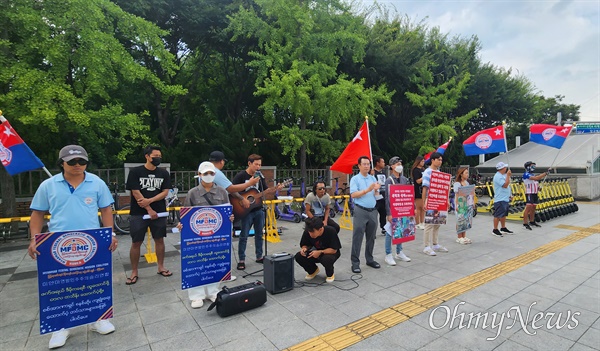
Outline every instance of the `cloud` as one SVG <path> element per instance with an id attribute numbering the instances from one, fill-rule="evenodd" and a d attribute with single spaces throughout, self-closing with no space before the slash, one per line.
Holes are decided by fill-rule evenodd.
<path id="1" fill-rule="evenodd" d="M 498 67 L 513 68 L 513 72 L 526 76 L 544 96 L 565 95 L 564 103 L 581 105 L 581 114 L 582 120 L 600 121 L 600 7 L 597 0 L 530 1 L 414 1 L 389 0 L 377 2 L 383 5 L 393 5 L 399 13 L 404 13 L 416 21 L 427 18 L 426 23 L 431 27 L 438 26 L 442 32 L 467 38 L 476 35 L 483 46 L 480 54 L 482 62 L 490 62 Z M 364 5 L 372 4 L 373 0 L 361 0 Z"/>

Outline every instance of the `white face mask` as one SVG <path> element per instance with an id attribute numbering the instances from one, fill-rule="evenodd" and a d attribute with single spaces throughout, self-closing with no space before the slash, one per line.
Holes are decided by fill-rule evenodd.
<path id="1" fill-rule="evenodd" d="M 403 166 L 401 165 L 397 166 L 396 166 L 394 170 L 398 173 L 402 174 L 403 170 Z"/>
<path id="2" fill-rule="evenodd" d="M 201 178 L 203 182 L 208 183 L 213 183 L 214 179 L 215 179 L 215 175 L 202 175 Z"/>

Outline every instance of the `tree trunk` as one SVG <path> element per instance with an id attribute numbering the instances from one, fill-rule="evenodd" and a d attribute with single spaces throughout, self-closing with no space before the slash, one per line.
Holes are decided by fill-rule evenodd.
<path id="1" fill-rule="evenodd" d="M 4 167 L 0 167 L 0 192 L 2 196 L 3 217 L 14 217 L 17 215 L 16 210 L 16 200 L 14 182 L 13 178 L 7 172 Z M 11 233 L 16 233 L 18 231 L 19 222 L 11 222 Z"/>

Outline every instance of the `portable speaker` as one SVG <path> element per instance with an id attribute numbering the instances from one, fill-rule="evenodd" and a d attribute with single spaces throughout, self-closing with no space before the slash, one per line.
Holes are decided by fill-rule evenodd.
<path id="1" fill-rule="evenodd" d="M 217 299 L 208 309 L 210 312 L 216 305 L 216 309 L 219 316 L 225 317 L 246 311 L 263 305 L 267 301 L 265 286 L 259 281 L 250 283 L 231 288 L 224 287 L 217 295 Z"/>
<path id="2" fill-rule="evenodd" d="M 294 285 L 294 259 L 291 254 L 283 253 L 269 255 L 264 258 L 264 281 L 266 289 L 269 293 L 274 294 L 285 292 L 293 289 Z"/>

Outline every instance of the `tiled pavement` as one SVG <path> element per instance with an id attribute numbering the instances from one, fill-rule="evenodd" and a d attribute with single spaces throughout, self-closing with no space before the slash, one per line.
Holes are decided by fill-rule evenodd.
<path id="1" fill-rule="evenodd" d="M 393 268 L 383 263 L 384 237 L 378 234 L 374 251 L 382 267 L 379 271 L 363 265 L 362 278 L 351 281 L 349 254 L 351 232 L 342 229 L 342 256 L 336 265 L 336 280 L 333 285 L 301 286 L 304 274 L 299 267 L 295 267 L 296 288 L 288 292 L 268 296 L 268 302 L 262 307 L 226 318 L 219 317 L 216 312 L 190 308 L 187 292 L 180 290 L 179 235 L 168 234 L 166 266 L 175 273 L 169 279 L 156 275 L 156 266 L 142 263 L 137 285 L 125 286 L 129 265 L 129 238 L 121 236 L 119 248 L 114 255 L 115 334 L 101 336 L 81 326 L 73 330 L 64 350 L 275 350 L 288 348 L 361 319 L 577 232 L 591 233 L 586 237 L 458 296 L 392 327 L 387 328 L 346 348 L 354 350 L 600 350 L 600 205 L 580 203 L 578 212 L 543 223 L 543 228 L 525 231 L 520 223 L 508 222 L 517 234 L 500 238 L 490 235 L 491 217 L 482 213 L 474 219 L 474 229 L 467 233 L 474 244 L 462 246 L 454 242 L 454 217 L 440 231 L 440 242 L 451 251 L 433 258 L 422 254 L 422 230 L 417 233 L 417 240 L 403 245 L 412 262 L 400 262 Z M 39 335 L 36 265 L 26 254 L 26 240 L 0 244 L 0 350 L 46 350 L 50 335 Z M 281 243 L 269 244 L 269 253 L 284 252 L 294 253 L 297 248 L 302 225 L 280 221 L 284 228 Z M 466 328 L 469 312 L 492 316 L 496 312 L 496 324 L 504 316 L 501 326 L 474 327 L 474 322 Z M 568 327 L 548 327 L 547 322 L 552 312 L 561 325 L 575 312 Z M 263 278 L 259 275 L 242 278 L 241 272 L 233 271 L 238 278 L 231 286 Z M 253 262 L 247 262 L 247 273 L 263 267 Z M 531 321 L 539 311 L 544 319 L 532 325 Z M 465 312 L 464 328 L 459 327 L 461 312 Z M 527 326 L 521 324 L 517 309 L 523 314 Z M 325 280 L 322 274 L 313 281 L 321 284 Z M 247 253 L 255 250 L 251 238 Z"/>

